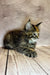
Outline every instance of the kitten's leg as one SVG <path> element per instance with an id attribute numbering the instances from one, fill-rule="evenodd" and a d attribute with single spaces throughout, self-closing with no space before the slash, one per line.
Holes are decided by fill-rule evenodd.
<path id="1" fill-rule="evenodd" d="M 18 46 L 17 51 L 29 57 L 36 57 L 37 55 L 36 51 L 32 48 L 23 47 L 19 47 Z"/>
<path id="2" fill-rule="evenodd" d="M 31 48 L 29 50 L 28 48 L 24 51 L 23 52 L 26 56 L 33 57 L 37 57 L 37 54 L 35 50 Z"/>

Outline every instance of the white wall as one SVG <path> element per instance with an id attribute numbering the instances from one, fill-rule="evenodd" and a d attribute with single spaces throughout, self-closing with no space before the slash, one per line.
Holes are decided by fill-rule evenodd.
<path id="1" fill-rule="evenodd" d="M 40 30 L 41 28 L 40 34 L 40 38 L 37 45 L 50 45 L 50 0 L 0 0 L 0 46 L 2 46 L 3 42 L 4 34 L 5 36 L 6 32 L 12 29 L 24 28 L 23 27 L 25 26 L 23 24 L 27 16 L 28 17 L 29 16 L 33 21 L 33 23 L 37 23 L 41 21 L 43 22 L 41 25 Z"/>

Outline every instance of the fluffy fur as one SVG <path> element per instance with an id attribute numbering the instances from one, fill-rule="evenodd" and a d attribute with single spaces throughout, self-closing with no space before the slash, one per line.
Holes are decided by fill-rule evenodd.
<path id="1" fill-rule="evenodd" d="M 3 42 L 4 46 L 4 48 L 9 49 L 13 49 L 17 51 L 26 55 L 27 56 L 32 57 L 36 57 L 37 55 L 36 51 L 35 50 L 36 42 L 39 37 L 39 26 L 41 23 L 41 22 L 36 25 L 31 24 L 30 20 L 29 20 L 24 27 L 24 29 L 22 31 L 18 30 L 14 30 L 9 32 L 6 34 Z"/>

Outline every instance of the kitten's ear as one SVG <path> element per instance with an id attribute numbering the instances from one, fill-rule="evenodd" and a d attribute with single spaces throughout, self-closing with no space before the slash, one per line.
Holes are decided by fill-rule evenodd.
<path id="1" fill-rule="evenodd" d="M 32 27 L 30 19 L 29 19 L 24 28 L 26 30 L 31 30 Z"/>
<path id="2" fill-rule="evenodd" d="M 36 25 L 38 28 L 39 26 L 39 25 L 43 22 L 41 22 Z"/>

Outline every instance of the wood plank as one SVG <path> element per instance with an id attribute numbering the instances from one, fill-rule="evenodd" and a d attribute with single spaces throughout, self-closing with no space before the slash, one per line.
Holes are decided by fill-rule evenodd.
<path id="1" fill-rule="evenodd" d="M 48 74 L 46 75 L 50 75 L 50 55 L 48 55 L 45 53 L 37 49 L 36 49 L 38 56 L 39 57 L 35 58 L 35 60 L 37 63 L 37 64 L 41 66 L 43 70 Z"/>
<path id="2" fill-rule="evenodd" d="M 14 57 L 13 56 L 12 51 L 13 53 L 13 50 L 9 50 L 9 55 L 8 60 L 7 71 L 7 75 L 20 75 L 18 73 L 18 69 L 17 64 Z"/>
<path id="3" fill-rule="evenodd" d="M 9 59 L 8 66 L 7 75 L 48 75 L 41 69 L 43 68 L 39 68 L 41 67 L 34 61 L 34 59 L 27 57 L 15 51 L 10 51 Z"/>
<path id="4" fill-rule="evenodd" d="M 49 47 L 43 46 L 36 48 L 43 52 L 49 55 L 50 55 L 50 51 Z"/>
<path id="5" fill-rule="evenodd" d="M 38 62 L 35 62 L 34 58 L 29 59 L 31 58 L 26 58 L 26 60 L 30 66 L 31 66 L 34 71 L 35 71 L 36 75 L 46 75 L 46 72 L 36 63 Z"/>
<path id="6" fill-rule="evenodd" d="M 0 48 L 0 75 L 5 75 L 5 70 L 6 62 L 7 54 L 7 50 Z"/>
<path id="7" fill-rule="evenodd" d="M 41 46 L 44 47 L 50 50 L 50 46 Z"/>

